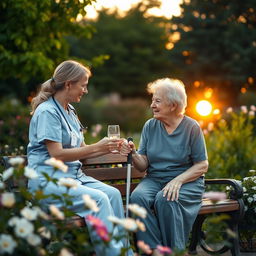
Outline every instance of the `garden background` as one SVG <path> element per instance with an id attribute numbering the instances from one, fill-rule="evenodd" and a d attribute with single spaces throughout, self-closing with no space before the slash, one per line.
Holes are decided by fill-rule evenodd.
<path id="1" fill-rule="evenodd" d="M 168 17 L 152 15 L 151 9 L 161 6 L 161 1 L 135 1 L 131 8 L 125 12 L 115 8 L 101 8 L 96 19 L 88 19 L 87 8 L 98 1 L 84 0 L 2 0 L 0 6 L 0 155 L 25 153 L 28 140 L 28 126 L 30 118 L 30 102 L 42 82 L 50 78 L 55 66 L 62 61 L 68 59 L 78 60 L 91 67 L 93 75 L 89 83 L 89 92 L 76 107 L 81 122 L 88 128 L 85 137 L 87 143 L 92 143 L 106 135 L 107 124 L 120 124 L 123 137 L 132 136 L 138 146 L 140 133 L 145 121 L 151 117 L 150 104 L 150 96 L 146 92 L 147 83 L 162 77 L 180 78 L 185 84 L 188 95 L 188 105 L 186 114 L 198 120 L 205 134 L 210 164 L 207 177 L 221 177 L 241 179 L 248 175 L 249 170 L 256 168 L 255 106 L 256 98 L 256 0 L 237 1 L 215 0 L 188 0 L 180 1 L 180 15 Z M 200 111 L 196 106 L 200 100 L 206 100 L 211 104 L 208 112 Z M 206 110 L 207 105 L 203 105 L 201 110 Z"/>

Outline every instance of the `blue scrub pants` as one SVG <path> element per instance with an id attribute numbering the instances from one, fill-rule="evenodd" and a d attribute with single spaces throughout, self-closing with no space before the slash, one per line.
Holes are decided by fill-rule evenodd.
<path id="1" fill-rule="evenodd" d="M 109 232 L 113 232 L 115 236 L 116 235 L 125 234 L 126 231 L 120 226 L 116 226 L 115 229 L 113 224 L 108 220 L 108 216 L 115 216 L 119 218 L 124 218 L 123 204 L 120 192 L 115 188 L 109 185 L 103 183 L 89 176 L 84 176 L 80 179 L 76 180 L 81 184 L 75 189 L 70 189 L 69 194 L 74 197 L 73 199 L 73 206 L 69 207 L 78 215 L 82 217 L 85 217 L 90 214 L 101 219 L 105 224 Z M 98 235 L 93 231 L 89 228 L 89 231 L 92 242 L 95 242 L 95 246 L 94 248 L 97 256 L 117 256 L 121 255 L 121 249 L 125 247 L 128 241 L 125 238 L 121 240 L 117 241 L 112 239 L 107 247 L 102 245 L 104 244 L 102 242 L 99 246 L 97 243 L 100 239 Z M 95 200 L 100 210 L 97 212 L 93 212 L 85 208 L 85 204 L 82 198 L 82 194 L 88 194 L 91 198 Z M 61 194 L 67 192 L 66 188 L 61 186 L 57 186 L 52 183 L 48 183 L 44 190 L 45 194 Z M 54 204 L 58 207 L 62 206 L 59 201 L 55 200 L 51 198 L 42 201 L 42 205 Z M 130 248 L 128 255 L 131 256 L 133 255 L 133 251 Z M 89 226 L 91 225 L 88 222 L 87 224 Z"/>
<path id="2" fill-rule="evenodd" d="M 195 219 L 201 206 L 202 195 L 204 191 L 204 179 L 200 178 L 195 181 L 183 184 L 180 190 L 178 201 L 167 201 L 167 197 L 163 197 L 163 188 L 171 179 L 166 180 L 159 178 L 145 177 L 136 188 L 131 195 L 131 203 L 135 203 L 143 207 L 147 210 L 147 217 L 140 220 L 144 222 L 147 231 L 143 232 L 139 231 L 136 235 L 138 240 L 142 240 L 151 247 L 150 248 L 155 249 L 159 245 L 167 246 L 173 249 L 176 248 L 182 250 L 186 248 L 186 244 Z"/>

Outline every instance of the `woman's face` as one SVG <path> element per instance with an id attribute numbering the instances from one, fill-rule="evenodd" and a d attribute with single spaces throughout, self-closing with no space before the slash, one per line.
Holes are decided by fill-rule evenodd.
<path id="1" fill-rule="evenodd" d="M 165 120 L 165 119 L 170 117 L 172 110 L 173 106 L 174 105 L 169 103 L 165 95 L 165 93 L 163 89 L 156 89 L 156 90 L 153 94 L 152 98 L 152 102 L 150 106 L 152 109 L 153 113 L 153 117 L 159 120 Z"/>
<path id="2" fill-rule="evenodd" d="M 69 102 L 80 102 L 81 99 L 84 94 L 88 94 L 88 87 L 87 89 L 88 83 L 88 78 L 87 76 L 75 83 L 71 83 L 69 88 L 68 93 Z"/>

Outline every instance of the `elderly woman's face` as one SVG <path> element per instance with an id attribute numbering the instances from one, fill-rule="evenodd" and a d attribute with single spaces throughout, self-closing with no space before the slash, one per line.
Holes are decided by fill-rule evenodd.
<path id="1" fill-rule="evenodd" d="M 170 115 L 172 108 L 172 104 L 169 103 L 165 95 L 164 90 L 158 89 L 153 93 L 153 94 L 151 106 L 150 106 L 152 109 L 154 118 L 158 119 L 159 120 L 163 120 L 170 116 Z"/>

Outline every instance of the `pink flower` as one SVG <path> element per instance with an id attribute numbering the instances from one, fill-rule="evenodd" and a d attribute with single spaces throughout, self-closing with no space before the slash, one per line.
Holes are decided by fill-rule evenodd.
<path id="1" fill-rule="evenodd" d="M 87 215 L 85 218 L 87 222 L 88 221 L 93 227 L 105 227 L 105 224 L 98 218 L 91 215 Z"/>
<path id="2" fill-rule="evenodd" d="M 95 230 L 98 235 L 101 239 L 105 241 L 109 241 L 110 239 L 106 225 L 98 218 L 91 215 L 87 215 L 85 218 L 87 222 L 89 222 Z"/>
<path id="3" fill-rule="evenodd" d="M 217 192 L 212 191 L 208 192 L 205 192 L 203 196 L 203 198 L 205 198 L 209 199 L 214 202 L 220 201 L 221 200 L 225 200 L 227 198 L 226 193 L 222 192 Z"/>
<path id="4" fill-rule="evenodd" d="M 162 254 L 171 254 L 172 252 L 172 251 L 169 247 L 165 246 L 158 245 L 157 248 L 158 251 Z"/>
<path id="5" fill-rule="evenodd" d="M 138 248 L 139 248 L 146 254 L 151 254 L 152 252 L 152 251 L 149 246 L 150 245 L 148 245 L 143 241 L 139 240 L 137 243 Z"/>
<path id="6" fill-rule="evenodd" d="M 104 241 L 108 242 L 110 239 L 107 229 L 105 226 L 101 226 L 99 227 L 95 227 L 95 230 L 99 237 Z"/>

